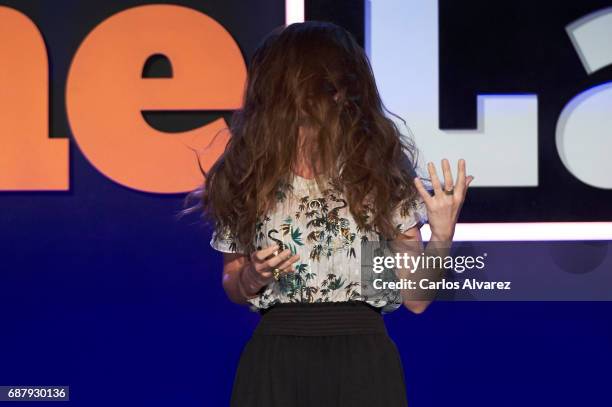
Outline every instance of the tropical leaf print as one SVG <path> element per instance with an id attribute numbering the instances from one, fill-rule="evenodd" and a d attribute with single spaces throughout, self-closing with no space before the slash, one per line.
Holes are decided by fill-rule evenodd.
<path id="1" fill-rule="evenodd" d="M 273 212 L 263 217 L 256 225 L 256 239 L 261 246 L 276 243 L 283 249 L 289 248 L 292 252 L 300 254 L 300 260 L 293 265 L 293 271 L 282 275 L 281 280 L 270 283 L 260 295 L 250 301 L 258 308 L 267 308 L 278 302 L 305 302 L 309 303 L 337 301 L 363 300 L 377 306 L 395 308 L 399 297 L 389 293 L 373 294 L 369 289 L 369 298 L 361 294 L 361 290 L 366 288 L 367 284 L 360 282 L 360 262 L 361 244 L 380 240 L 380 236 L 369 222 L 372 216 L 371 206 L 364 204 L 364 213 L 360 216 L 365 226 L 361 227 L 348 209 L 348 204 L 340 188 L 333 185 L 321 191 L 317 188 L 313 191 L 312 184 L 296 186 L 288 185 L 276 194 L 279 203 Z"/>
<path id="2" fill-rule="evenodd" d="M 296 228 L 291 231 L 291 237 L 294 242 L 299 245 L 303 245 L 302 238 L 302 234 L 299 228 Z"/>

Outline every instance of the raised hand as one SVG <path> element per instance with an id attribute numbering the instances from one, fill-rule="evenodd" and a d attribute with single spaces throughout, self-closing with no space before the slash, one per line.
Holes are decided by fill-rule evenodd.
<path id="1" fill-rule="evenodd" d="M 466 175 L 466 165 L 465 160 L 460 159 L 458 163 L 457 181 L 454 183 L 449 161 L 446 159 L 442 159 L 442 169 L 444 181 L 442 185 L 439 179 L 433 162 L 428 163 L 428 170 L 432 183 L 434 194 L 430 195 L 418 177 L 414 179 L 415 185 L 427 208 L 428 220 L 431 230 L 431 241 L 448 241 L 452 240 L 454 234 L 455 228 L 469 185 L 475 177 Z"/>

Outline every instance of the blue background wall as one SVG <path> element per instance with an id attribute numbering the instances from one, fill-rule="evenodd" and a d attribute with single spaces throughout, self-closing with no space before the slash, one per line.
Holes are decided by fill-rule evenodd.
<path id="1" fill-rule="evenodd" d="M 227 301 L 221 286 L 221 257 L 208 246 L 210 231 L 194 217 L 178 220 L 173 216 L 181 208 L 183 195 L 150 195 L 116 185 L 91 167 L 75 145 L 71 142 L 71 187 L 69 192 L 0 192 L 0 385 L 70 385 L 72 406 L 227 406 L 234 372 L 241 351 L 259 316 Z M 391 335 L 401 350 L 411 406 L 474 405 L 604 405 L 609 403 L 612 354 L 612 303 L 569 303 L 437 302 L 424 314 L 416 316 L 402 310 L 386 317 Z M 51 56 L 51 134 L 71 137 L 64 111 L 63 93 L 68 65 L 82 37 L 101 19 L 141 1 L 58 1 L 0 1 L 27 13 L 42 29 Z M 235 10 L 246 3 L 213 1 L 179 1 L 218 19 L 235 36 L 247 60 L 257 41 L 273 27 L 283 22 L 284 9 L 280 1 L 261 2 L 267 13 L 258 21 L 238 17 Z M 308 13 L 319 15 L 325 11 L 316 4 Z"/>

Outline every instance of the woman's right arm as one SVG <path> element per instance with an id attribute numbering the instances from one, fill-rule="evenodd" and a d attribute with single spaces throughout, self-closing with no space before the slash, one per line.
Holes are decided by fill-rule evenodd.
<path id="1" fill-rule="evenodd" d="M 239 253 L 223 253 L 223 277 L 222 281 L 223 287 L 229 299 L 233 302 L 239 304 L 246 304 L 250 298 L 256 297 L 262 288 L 268 285 L 273 279 L 272 269 L 278 268 L 284 273 L 293 271 L 292 264 L 299 260 L 299 255 L 291 256 L 291 252 L 288 248 L 275 256 L 274 252 L 278 250 L 278 246 L 274 245 L 255 252 L 250 256 Z"/>

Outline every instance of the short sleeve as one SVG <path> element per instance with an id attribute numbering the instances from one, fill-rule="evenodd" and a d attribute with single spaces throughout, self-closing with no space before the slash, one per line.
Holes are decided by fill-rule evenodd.
<path id="1" fill-rule="evenodd" d="M 401 202 L 397 206 L 393 212 L 393 219 L 392 217 L 393 224 L 399 232 L 404 232 L 416 225 L 420 226 L 428 221 L 426 206 L 421 196 L 417 194 L 415 198 L 409 201 L 405 200 Z"/>
<path id="2" fill-rule="evenodd" d="M 246 251 L 242 245 L 227 231 L 214 230 L 210 242 L 210 246 L 214 249 L 226 253 L 246 253 Z"/>

